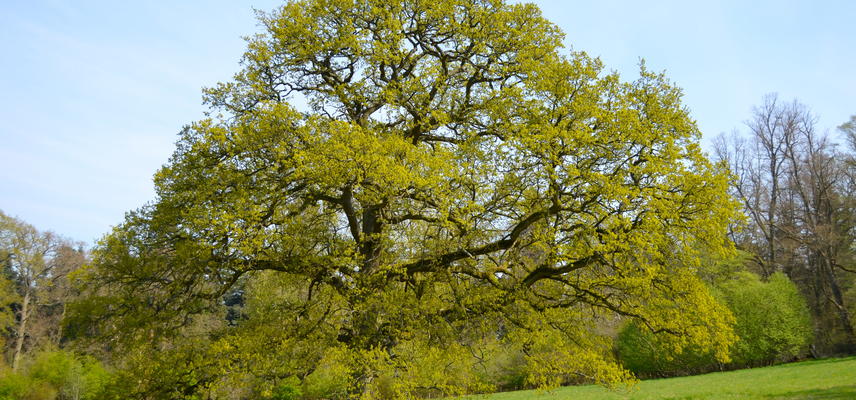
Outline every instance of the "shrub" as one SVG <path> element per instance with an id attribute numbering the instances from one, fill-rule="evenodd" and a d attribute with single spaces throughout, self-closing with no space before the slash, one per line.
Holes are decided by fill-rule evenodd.
<path id="1" fill-rule="evenodd" d="M 93 400 L 101 398 L 102 391 L 109 377 L 108 373 L 97 360 L 90 357 L 80 357 L 69 351 L 57 350 L 47 350 L 38 352 L 30 359 L 25 362 L 23 370 L 17 373 L 7 369 L 0 371 L 0 400 L 47 400 L 62 399 Z"/>
<path id="2" fill-rule="evenodd" d="M 297 400 L 301 399 L 303 395 L 300 386 L 300 381 L 295 378 L 287 379 L 285 382 L 281 383 L 272 390 L 272 394 L 266 399 L 271 400 Z"/>
<path id="3" fill-rule="evenodd" d="M 730 309 L 736 320 L 734 328 L 739 339 L 731 350 L 732 362 L 726 366 L 734 368 L 762 365 L 792 360 L 806 354 L 812 339 L 812 326 L 808 308 L 797 288 L 784 274 L 776 273 L 765 283 L 756 275 L 749 272 L 734 272 L 730 278 L 719 281 L 714 289 L 717 298 Z M 639 376 L 646 377 L 661 377 L 713 370 L 719 367 L 711 356 L 691 349 L 680 354 L 671 353 L 665 343 L 670 339 L 668 335 L 656 335 L 632 322 L 621 330 L 615 342 L 616 353 L 625 367 Z"/>
<path id="4" fill-rule="evenodd" d="M 31 380 L 27 377 L 19 374 L 13 373 L 10 369 L 5 369 L 0 372 L 0 400 L 18 400 L 24 398 L 32 384 Z"/>
<path id="5" fill-rule="evenodd" d="M 109 374 L 98 361 L 93 358 L 85 356 L 79 356 L 69 351 L 56 350 L 37 353 L 32 362 L 27 369 L 27 373 L 33 380 L 45 383 L 56 389 L 61 398 L 78 399 L 83 400 L 98 399 L 109 378 Z"/>
<path id="6" fill-rule="evenodd" d="M 773 274 L 767 282 L 763 282 L 755 275 L 747 272 L 739 274 L 736 278 L 721 285 L 719 289 L 720 296 L 734 314 L 737 320 L 735 331 L 741 339 L 735 345 L 732 355 L 736 366 L 754 366 L 792 360 L 806 353 L 813 336 L 810 314 L 805 301 L 794 284 L 782 273 Z"/>

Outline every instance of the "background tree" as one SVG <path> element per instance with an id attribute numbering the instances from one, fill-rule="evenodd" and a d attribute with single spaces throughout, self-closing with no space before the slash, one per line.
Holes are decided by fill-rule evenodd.
<path id="1" fill-rule="evenodd" d="M 0 278 L 0 321 L 4 342 L 8 337 L 11 346 L 2 346 L 10 352 L 11 369 L 4 360 L 0 360 L 0 399 L 55 399 L 59 400 L 104 399 L 103 390 L 111 375 L 97 359 L 70 351 L 63 327 L 66 305 L 75 299 L 77 293 L 70 283 L 69 276 L 80 269 L 88 259 L 82 244 L 70 241 L 51 232 L 44 232 L 19 219 L 8 216 L 0 211 L 0 262 L 3 268 Z"/>
<path id="2" fill-rule="evenodd" d="M 856 219 L 856 168 L 856 116 L 851 116 L 850 120 L 838 128 L 846 140 L 847 151 L 840 152 L 834 156 L 842 164 L 839 170 L 842 174 L 843 179 L 837 184 L 839 199 L 845 205 L 844 210 L 849 210 L 849 214 L 845 212 L 837 214 L 842 223 L 836 231 L 839 239 L 838 245 L 840 250 L 836 260 L 838 276 L 842 278 L 842 288 L 845 292 L 844 304 L 848 306 L 852 324 L 856 330 L 856 322 L 851 318 L 856 312 Z"/>
<path id="3" fill-rule="evenodd" d="M 781 259 L 786 252 L 780 249 L 784 241 L 781 237 L 782 199 L 786 179 L 790 167 L 786 155 L 788 144 L 794 143 L 798 134 L 797 130 L 806 123 L 805 119 L 810 118 L 803 106 L 795 102 L 791 104 L 783 104 L 776 95 L 767 95 L 763 101 L 763 105 L 753 109 L 753 116 L 746 124 L 750 133 L 748 140 L 735 132 L 729 137 L 722 135 L 715 140 L 715 152 L 718 158 L 727 162 L 736 176 L 733 187 L 736 197 L 740 199 L 749 218 L 747 236 L 740 238 L 734 237 L 735 241 L 760 256 L 756 259 L 759 272 L 764 276 L 768 276 L 777 271 L 785 268 Z"/>
<path id="4" fill-rule="evenodd" d="M 707 348 L 724 360 L 732 339 L 729 314 L 710 295 L 696 275 L 702 268 L 698 254 L 724 255 L 732 251 L 723 231 L 736 215 L 724 169 L 711 165 L 698 148 L 699 131 L 680 101 L 681 93 L 662 76 L 640 68 L 639 79 L 625 83 L 583 52 L 558 52 L 563 34 L 531 4 L 507 4 L 498 0 L 385 1 L 295 0 L 260 18 L 265 32 L 250 38 L 240 71 L 233 80 L 205 91 L 212 115 L 184 129 L 171 161 L 155 177 L 158 201 L 129 214 L 125 222 L 99 244 L 89 276 L 92 297 L 78 305 L 78 319 L 111 320 L 100 331 L 131 344 L 168 339 L 190 328 L 201 314 L 216 312 L 224 295 L 246 288 L 267 291 L 283 301 L 265 313 L 286 327 L 280 341 L 269 343 L 252 316 L 232 327 L 207 332 L 234 371 L 256 364 L 267 355 L 277 357 L 278 368 L 263 377 L 270 385 L 293 376 L 303 380 L 328 359 L 337 358 L 351 393 L 369 397 L 403 397 L 417 392 L 418 386 L 385 386 L 383 379 L 410 373 L 421 365 L 464 366 L 478 358 L 440 350 L 456 346 L 476 356 L 492 339 L 521 348 L 532 384 L 551 385 L 579 377 L 603 383 L 630 378 L 610 357 L 610 340 L 592 329 L 598 319 L 619 316 L 633 319 L 653 331 L 675 336 L 674 345 Z M 458 381 L 441 387 L 443 393 L 475 390 Z M 287 102 L 294 96 L 305 99 L 310 108 L 300 113 Z M 277 276 L 266 284 L 259 283 L 263 272 Z"/>
<path id="5" fill-rule="evenodd" d="M 30 225 L 4 214 L 0 214 L 0 223 L 2 227 L 0 231 L 0 242 L 9 256 L 9 265 L 21 297 L 20 306 L 17 312 L 17 322 L 14 332 L 15 340 L 12 365 L 14 370 L 18 369 L 24 348 L 24 343 L 28 333 L 30 318 L 33 313 L 37 290 L 45 280 L 50 279 L 53 265 L 49 262 L 52 253 L 56 248 L 56 240 L 52 233 L 41 233 Z"/>
<path id="6" fill-rule="evenodd" d="M 65 278 L 68 272 L 81 267 L 85 259 L 82 247 L 72 248 L 73 243 L 50 232 L 41 232 L 31 225 L 16 218 L 10 217 L 0 212 L 0 250 L 5 256 L 5 272 L 18 296 L 13 300 L 6 298 L 14 305 L 15 315 L 13 333 L 12 365 L 14 370 L 18 370 L 22 356 L 28 346 L 35 346 L 41 341 L 58 344 L 61 337 L 61 319 L 65 305 L 71 298 Z"/>
<path id="7" fill-rule="evenodd" d="M 765 277 L 776 271 L 782 271 L 799 286 L 808 299 L 815 318 L 817 347 L 821 353 L 853 352 L 855 348 L 852 321 L 843 293 L 845 285 L 852 281 L 852 276 L 838 276 L 854 272 L 848 265 L 852 262 L 855 216 L 852 186 L 852 155 L 842 151 L 831 142 L 827 135 L 817 132 L 816 118 L 799 102 L 781 103 L 775 95 L 768 95 L 747 124 L 752 135 L 747 139 L 734 135 L 728 140 L 723 135 L 717 140 L 716 151 L 719 158 L 727 161 L 737 176 L 734 186 L 735 195 L 743 201 L 745 211 L 749 218 L 749 229 L 735 240 L 741 246 L 755 253 L 759 270 Z"/>

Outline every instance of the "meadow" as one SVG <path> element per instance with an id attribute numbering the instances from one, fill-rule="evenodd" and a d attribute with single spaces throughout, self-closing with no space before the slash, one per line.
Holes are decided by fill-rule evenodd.
<path id="1" fill-rule="evenodd" d="M 465 397 L 469 400 L 517 400 L 532 399 L 555 400 L 603 400 L 692 399 L 856 399 L 856 357 L 816 360 L 767 367 L 706 374 L 702 375 L 642 381 L 629 389 L 611 390 L 595 385 L 565 387 L 547 391 L 531 390 Z"/>

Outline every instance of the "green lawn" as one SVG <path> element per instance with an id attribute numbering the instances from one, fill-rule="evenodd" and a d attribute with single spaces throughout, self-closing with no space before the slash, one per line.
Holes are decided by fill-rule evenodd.
<path id="1" fill-rule="evenodd" d="M 535 399 L 551 400 L 650 399 L 847 399 L 856 399 L 856 357 L 810 361 L 769 367 L 717 373 L 686 377 L 643 381 L 629 390 L 619 391 L 610 391 L 598 386 L 588 386 L 566 387 L 550 391 L 519 391 L 467 397 L 468 400 L 512 400 Z"/>

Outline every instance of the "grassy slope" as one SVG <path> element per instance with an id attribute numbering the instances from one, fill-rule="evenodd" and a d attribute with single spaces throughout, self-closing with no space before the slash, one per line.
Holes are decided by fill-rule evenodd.
<path id="1" fill-rule="evenodd" d="M 468 397 L 474 400 L 512 400 L 535 399 L 551 400 L 652 399 L 851 399 L 856 399 L 856 357 L 820 360 L 760 368 L 716 373 L 687 377 L 644 381 L 627 391 L 612 391 L 596 386 L 566 387 L 547 392 L 541 391 L 520 391 Z"/>

